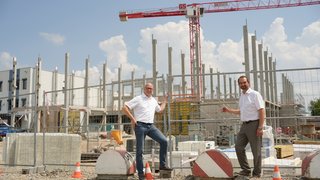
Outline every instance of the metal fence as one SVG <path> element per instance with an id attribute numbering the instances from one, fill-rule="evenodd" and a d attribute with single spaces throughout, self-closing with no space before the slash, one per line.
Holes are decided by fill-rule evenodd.
<path id="1" fill-rule="evenodd" d="M 124 102 L 143 92 L 143 83 L 148 82 L 153 82 L 153 78 L 144 78 L 121 81 L 103 85 L 43 92 L 39 99 L 39 107 L 35 107 L 33 103 L 28 103 L 23 107 L 17 107 L 12 112 L 18 119 L 17 123 L 31 133 L 22 135 L 12 134 L 8 135 L 5 141 L 1 142 L 1 152 L 2 158 L 1 165 L 18 166 L 43 166 L 53 167 L 57 166 L 74 167 L 74 159 L 93 163 L 89 165 L 95 166 L 96 155 L 110 148 L 122 147 L 134 154 L 135 149 L 134 138 L 129 119 L 121 114 L 121 108 Z M 237 79 L 244 72 L 224 73 L 216 73 L 204 74 L 202 81 L 204 86 L 201 100 L 194 98 L 191 92 L 192 88 L 182 84 L 190 82 L 190 76 L 177 75 L 170 77 L 173 83 L 162 77 L 155 79 L 157 90 L 156 95 L 159 100 L 168 92 L 170 98 L 165 112 L 156 116 L 156 125 L 170 140 L 170 152 L 179 150 L 179 143 L 186 141 L 214 141 L 216 146 L 225 148 L 232 147 L 236 139 L 236 134 L 240 126 L 239 118 L 233 115 L 221 113 L 222 106 L 236 107 L 240 91 L 237 85 Z M 274 138 L 274 144 L 291 143 L 295 140 L 319 141 L 319 116 L 310 116 L 310 101 L 320 98 L 320 68 L 309 68 L 307 69 L 297 69 L 270 71 L 268 80 L 260 78 L 259 74 L 250 73 L 251 87 L 261 92 L 266 101 L 267 120 L 266 124 L 271 127 Z M 119 145 L 111 134 L 112 129 L 120 129 L 123 136 L 124 145 Z M 151 153 L 152 148 L 157 152 L 158 145 L 152 141 L 147 139 L 146 154 Z M 36 99 L 33 94 L 30 99 Z M 63 136 L 68 133 L 70 137 Z"/>

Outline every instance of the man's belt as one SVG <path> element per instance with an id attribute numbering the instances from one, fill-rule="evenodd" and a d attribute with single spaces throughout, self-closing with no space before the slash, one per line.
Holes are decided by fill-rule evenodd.
<path id="1" fill-rule="evenodd" d="M 250 124 L 248 123 L 259 121 L 257 120 L 250 120 L 248 121 L 243 121 L 244 124 Z"/>

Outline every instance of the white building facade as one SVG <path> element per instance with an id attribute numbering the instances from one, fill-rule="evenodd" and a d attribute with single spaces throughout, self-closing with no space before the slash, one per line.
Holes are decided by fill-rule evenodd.
<path id="1" fill-rule="evenodd" d="M 39 76 L 37 72 L 37 67 L 27 67 L 23 68 L 19 68 L 15 70 L 8 70 L 0 71 L 0 118 L 13 126 L 16 126 L 29 129 L 31 127 L 36 115 L 35 112 L 37 107 L 63 107 L 65 104 L 65 74 L 59 74 L 57 70 L 51 71 L 46 71 L 39 69 Z M 80 107 L 84 106 L 85 101 L 85 78 L 76 76 L 73 73 L 68 76 L 68 86 L 67 90 L 68 96 L 68 106 L 75 106 Z M 101 104 L 101 87 L 92 87 L 87 90 L 88 98 L 88 107 L 99 107 Z M 13 83 L 15 78 L 16 84 Z M 39 78 L 39 83 L 36 82 Z"/>

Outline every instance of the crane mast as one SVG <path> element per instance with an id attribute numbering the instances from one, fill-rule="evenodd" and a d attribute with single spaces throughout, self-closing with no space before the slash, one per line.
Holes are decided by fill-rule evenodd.
<path id="1" fill-rule="evenodd" d="M 222 1 L 199 3 L 185 4 L 181 4 L 177 7 L 165 8 L 142 11 L 123 11 L 119 13 L 119 17 L 121 21 L 127 21 L 128 19 L 141 18 L 163 17 L 170 16 L 186 16 L 189 20 L 189 29 L 190 51 L 190 62 L 191 84 L 191 93 L 199 100 L 204 96 L 202 93 L 202 73 L 201 54 L 200 31 L 200 17 L 204 15 L 202 14 L 209 13 L 232 12 L 237 11 L 259 10 L 266 9 L 282 8 L 291 7 L 315 5 L 320 4 L 320 0 L 228 0 L 226 1 Z"/>

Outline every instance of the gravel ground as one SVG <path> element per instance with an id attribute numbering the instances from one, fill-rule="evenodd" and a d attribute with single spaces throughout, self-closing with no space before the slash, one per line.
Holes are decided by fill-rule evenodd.
<path id="1" fill-rule="evenodd" d="M 0 174 L 0 180 L 52 180 L 73 180 L 76 178 L 72 178 L 73 172 L 60 169 L 51 171 L 46 171 L 37 173 L 29 174 L 22 174 L 22 169 L 26 169 L 25 167 L 21 168 L 22 167 L 6 167 L 0 166 L 1 169 Z M 97 175 L 95 172 L 95 167 L 93 166 L 81 166 L 81 173 L 83 177 L 80 179 L 87 180 L 95 180 L 97 179 Z M 185 180 L 186 176 L 176 175 L 175 176 L 170 179 L 173 180 Z M 138 179 L 136 175 L 130 177 L 130 179 Z M 159 179 L 161 178 L 157 178 L 158 174 L 156 174 L 154 179 Z"/>

